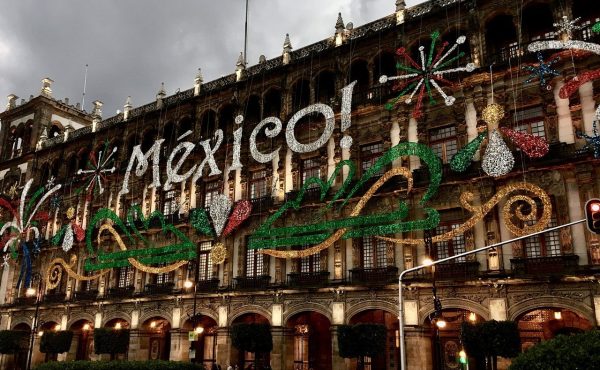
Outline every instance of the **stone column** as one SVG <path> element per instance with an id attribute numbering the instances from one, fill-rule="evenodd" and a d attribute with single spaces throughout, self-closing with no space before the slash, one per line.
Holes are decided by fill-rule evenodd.
<path id="1" fill-rule="evenodd" d="M 593 86 L 592 82 L 587 82 L 580 86 L 579 91 L 581 104 L 581 108 L 583 120 L 583 127 L 580 127 L 581 131 L 582 131 L 589 135 L 593 135 L 593 122 L 596 108 L 594 98 Z"/>
<path id="2" fill-rule="evenodd" d="M 574 221 L 584 219 L 583 208 L 583 204 L 580 202 L 579 187 L 575 178 L 568 178 L 566 181 L 567 200 L 569 211 L 569 221 Z M 583 224 L 572 225 L 571 228 L 572 244 L 574 249 L 574 253 L 579 257 L 579 265 L 588 265 L 588 252 L 585 237 L 585 228 Z"/>
<path id="3" fill-rule="evenodd" d="M 506 299 L 502 298 L 492 298 L 489 300 L 490 318 L 491 320 L 504 321 L 508 319 L 507 310 L 507 304 Z"/>
<path id="4" fill-rule="evenodd" d="M 170 350 L 169 361 L 184 361 L 184 353 L 187 353 L 189 345 L 184 347 L 183 344 L 182 338 L 185 334 L 187 337 L 187 333 L 185 330 L 179 328 L 171 329 L 170 333 Z"/>
<path id="5" fill-rule="evenodd" d="M 338 342 L 338 338 L 337 331 L 338 325 L 332 325 L 330 329 L 331 335 L 331 344 L 332 352 L 331 359 L 332 363 L 331 365 L 331 369 L 340 370 L 348 370 L 348 361 L 340 356 L 339 353 Z"/>
<path id="6" fill-rule="evenodd" d="M 408 370 L 433 370 L 433 362 L 432 353 L 433 349 L 431 337 L 428 329 L 420 327 L 410 328 L 405 328 L 406 353 L 407 367 Z"/>
<path id="7" fill-rule="evenodd" d="M 560 98 L 559 94 L 560 90 L 564 85 L 564 81 L 562 79 L 557 82 L 554 91 L 554 97 L 556 105 L 556 111 L 558 122 L 558 140 L 561 142 L 568 143 L 570 144 L 575 142 L 574 134 L 574 130 L 572 122 L 571 114 L 569 106 L 569 99 L 564 99 Z"/>
<path id="8" fill-rule="evenodd" d="M 237 362 L 237 358 L 232 361 L 231 354 L 231 343 L 229 333 L 229 327 L 220 327 L 217 329 L 216 340 L 216 357 L 215 359 L 217 363 L 221 365 L 222 369 L 226 369 L 229 364 L 233 365 Z"/>
<path id="9" fill-rule="evenodd" d="M 141 346 L 141 334 L 139 330 L 131 328 L 130 333 L 130 338 L 128 351 L 127 356 L 127 360 L 131 361 L 140 360 L 147 360 L 149 355 L 148 348 L 142 349 Z"/>
<path id="10" fill-rule="evenodd" d="M 418 142 L 418 124 L 415 118 L 411 117 L 409 121 L 407 133 L 408 135 L 408 141 L 416 143 Z M 410 170 L 420 169 L 420 159 L 416 156 L 410 156 Z"/>
<path id="11" fill-rule="evenodd" d="M 285 339 L 285 328 L 280 326 L 272 326 L 271 331 L 273 339 L 273 349 L 270 355 L 271 368 L 274 370 L 282 370 L 285 368 L 284 365 L 285 356 L 284 355 L 285 351 L 284 347 L 286 342 Z"/>

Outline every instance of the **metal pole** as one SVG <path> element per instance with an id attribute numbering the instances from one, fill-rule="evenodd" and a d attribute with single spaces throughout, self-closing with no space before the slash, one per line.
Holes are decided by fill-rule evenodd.
<path id="1" fill-rule="evenodd" d="M 248 0 L 246 0 L 246 5 L 245 20 L 245 24 L 244 43 L 244 67 L 247 66 L 247 51 L 248 31 Z"/>
<path id="2" fill-rule="evenodd" d="M 197 242 L 196 251 L 195 272 L 193 286 L 194 286 L 193 293 L 194 294 L 193 301 L 193 315 L 191 319 L 193 327 L 192 330 L 195 331 L 196 329 L 197 317 L 196 319 L 197 299 L 197 288 L 199 276 L 199 260 L 200 244 Z M 190 341 L 190 348 L 189 346 L 190 352 L 194 347 L 194 341 Z M 196 359 L 197 355 L 194 351 L 194 358 L 192 362 L 197 362 Z"/>
<path id="3" fill-rule="evenodd" d="M 421 265 L 402 271 L 399 276 L 399 319 L 400 358 L 401 370 L 406 370 L 406 351 L 404 337 L 404 324 L 403 285 L 402 280 L 406 274 L 439 264 L 470 255 L 474 254 L 517 241 L 548 232 L 558 230 L 562 228 L 572 226 L 587 221 L 584 219 L 553 227 L 537 232 L 515 238 L 465 252 L 459 254 L 434 261 L 431 264 Z"/>
<path id="4" fill-rule="evenodd" d="M 32 356 L 33 352 L 33 348 L 35 336 L 37 333 L 39 310 L 41 302 L 41 294 L 42 282 L 41 275 L 37 274 L 37 278 L 39 279 L 38 286 L 38 290 L 36 296 L 36 301 L 35 312 L 32 324 L 31 330 L 29 350 L 28 349 L 27 365 L 26 369 L 29 370 L 31 369 Z"/>

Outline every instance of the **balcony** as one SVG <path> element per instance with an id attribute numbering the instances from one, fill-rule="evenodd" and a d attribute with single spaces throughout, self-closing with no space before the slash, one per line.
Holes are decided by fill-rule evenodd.
<path id="1" fill-rule="evenodd" d="M 356 268 L 350 270 L 350 275 L 352 284 L 378 285 L 385 284 L 393 283 L 397 282 L 398 276 L 398 268 L 395 266 L 386 266 L 388 267 L 374 268 Z"/>
<path id="2" fill-rule="evenodd" d="M 169 295 L 173 293 L 174 287 L 174 283 L 170 282 L 166 282 L 168 283 L 154 284 L 146 284 L 143 295 Z"/>
<path id="3" fill-rule="evenodd" d="M 238 277 L 234 278 L 234 284 L 233 288 L 241 290 L 257 290 L 266 289 L 269 285 L 271 277 L 267 275 L 260 276 L 248 276 Z"/>
<path id="4" fill-rule="evenodd" d="M 270 196 L 266 196 L 264 197 L 249 199 L 252 204 L 252 209 L 251 213 L 253 214 L 257 214 L 265 212 L 274 204 L 274 198 Z"/>
<path id="5" fill-rule="evenodd" d="M 214 279 L 199 280 L 197 283 L 197 292 L 213 292 L 217 290 L 218 289 L 220 280 L 216 278 L 212 278 Z"/>
<path id="6" fill-rule="evenodd" d="M 91 301 L 96 300 L 96 299 L 98 295 L 98 290 L 93 289 L 95 290 L 88 290 L 78 291 L 74 292 L 73 296 L 73 300 L 76 301 Z"/>
<path id="7" fill-rule="evenodd" d="M 328 271 L 317 271 L 319 272 L 299 273 L 291 273 L 287 275 L 287 285 L 291 287 L 319 287 L 328 285 L 330 272 Z"/>
<path id="8" fill-rule="evenodd" d="M 435 278 L 438 279 L 466 280 L 474 279 L 478 276 L 479 268 L 479 262 L 475 261 L 467 261 L 465 262 L 442 263 L 435 266 Z"/>
<path id="9" fill-rule="evenodd" d="M 58 292 L 54 293 L 49 293 L 44 295 L 43 301 L 46 303 L 60 303 L 65 301 L 66 295 L 66 294 L 61 292 Z"/>
<path id="10" fill-rule="evenodd" d="M 312 203 L 320 201 L 321 190 L 322 189 L 318 186 L 307 189 L 305 192 L 301 203 Z M 297 199 L 299 192 L 298 190 L 294 190 L 285 194 L 285 201 Z"/>
<path id="11" fill-rule="evenodd" d="M 128 286 L 126 287 L 115 287 L 109 288 L 107 294 L 107 298 L 130 298 L 132 297 L 135 290 L 134 286 Z"/>
<path id="12" fill-rule="evenodd" d="M 19 297 L 15 298 L 14 305 L 17 306 L 34 306 L 36 303 L 36 297 L 29 297 L 25 296 L 23 297 Z"/>
<path id="13" fill-rule="evenodd" d="M 513 273 L 518 276 L 552 275 L 558 275 L 577 272 L 578 268 L 578 255 L 565 255 L 563 256 L 540 257 L 526 258 L 517 258 L 511 259 L 511 264 Z"/>

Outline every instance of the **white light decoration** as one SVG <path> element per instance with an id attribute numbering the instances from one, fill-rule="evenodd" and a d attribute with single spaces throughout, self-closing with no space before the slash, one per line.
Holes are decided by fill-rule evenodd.
<path id="1" fill-rule="evenodd" d="M 167 160 L 166 167 L 167 179 L 164 185 L 164 190 L 167 191 L 171 189 L 173 183 L 180 183 L 186 181 L 194 172 L 196 168 L 196 165 L 192 166 L 186 173 L 179 175 L 178 173 L 184 162 L 192 152 L 195 146 L 193 143 L 185 141 L 178 144 L 173 150 Z M 173 161 L 175 157 L 181 150 L 183 152 L 173 168 Z M 177 139 L 179 140 L 187 136 L 193 132 L 189 131 Z"/>
<path id="2" fill-rule="evenodd" d="M 582 28 L 582 26 L 577 25 L 577 21 L 578 23 L 580 19 L 580 17 L 577 18 L 573 20 L 569 20 L 567 16 L 563 16 L 560 21 L 553 24 L 554 28 L 555 26 L 558 32 L 562 34 L 566 34 L 569 40 L 572 36 L 572 32 Z"/>
<path id="3" fill-rule="evenodd" d="M 600 55 L 600 45 L 583 41 L 577 40 L 569 40 L 565 41 L 553 40 L 546 40 L 544 41 L 537 41 L 529 44 L 528 49 L 531 52 L 536 52 L 544 50 L 569 49 L 575 49 L 588 51 Z"/>
<path id="4" fill-rule="evenodd" d="M 260 122 L 253 130 L 250 137 L 250 151 L 253 158 L 258 162 L 263 163 L 267 163 L 273 160 L 277 154 L 281 147 L 279 147 L 270 153 L 266 154 L 260 152 L 256 144 L 256 137 L 262 128 L 269 124 L 273 124 L 272 128 L 266 127 L 265 130 L 265 135 L 269 138 L 273 138 L 281 132 L 282 128 L 282 124 L 281 120 L 275 117 L 267 117 Z"/>
<path id="5" fill-rule="evenodd" d="M 354 81 L 342 89 L 341 119 L 341 133 L 345 132 L 351 125 L 351 117 L 352 97 L 353 89 L 357 82 L 358 81 Z M 351 147 L 353 141 L 351 136 L 344 135 L 340 141 L 340 147 L 346 149 Z"/>
<path id="6" fill-rule="evenodd" d="M 141 145 L 136 145 L 133 149 L 125 174 L 121 190 L 119 192 L 119 196 L 129 193 L 128 187 L 130 175 L 135 163 L 137 162 L 135 169 L 135 176 L 140 177 L 144 175 L 148 168 L 148 161 L 151 157 L 152 162 L 153 182 L 149 187 L 160 187 L 159 168 L 160 160 L 161 146 L 165 139 L 158 139 L 145 154 L 141 149 Z"/>
<path id="7" fill-rule="evenodd" d="M 213 223 L 216 234 L 220 236 L 224 227 L 232 207 L 232 202 L 225 194 L 219 194 L 211 201 L 209 211 Z"/>
<path id="8" fill-rule="evenodd" d="M 210 143 L 210 139 L 202 141 L 199 143 L 204 150 L 206 156 L 197 168 L 192 180 L 195 183 L 202 175 L 204 167 L 208 164 L 211 170 L 209 176 L 221 174 L 221 171 L 218 167 L 215 160 L 214 155 L 219 148 L 223 140 L 223 133 L 222 129 L 218 129 L 214 134 L 215 140 L 216 141 L 215 145 L 211 149 Z"/>
<path id="9" fill-rule="evenodd" d="M 510 172 L 514 165 L 514 156 L 502 138 L 501 134 L 495 129 L 490 134 L 488 143 L 482 161 L 482 168 L 486 174 L 495 177 L 502 176 Z"/>
<path id="10" fill-rule="evenodd" d="M 332 108 L 325 104 L 317 103 L 302 109 L 294 114 L 287 124 L 285 135 L 288 146 L 293 151 L 297 153 L 305 153 L 314 151 L 327 143 L 333 132 L 335 120 L 334 119 L 334 113 Z M 294 131 L 296 123 L 303 117 L 312 113 L 317 113 L 322 114 L 325 118 L 325 127 L 319 139 L 309 144 L 302 144 L 296 140 Z"/>
<path id="11" fill-rule="evenodd" d="M 233 159 L 229 169 L 231 171 L 237 170 L 242 168 L 243 166 L 240 160 L 240 155 L 241 141 L 243 132 L 243 128 L 241 127 L 235 130 L 233 134 L 234 138 L 233 151 Z M 241 115 L 236 116 L 234 121 L 237 125 L 241 125 L 245 118 Z"/>

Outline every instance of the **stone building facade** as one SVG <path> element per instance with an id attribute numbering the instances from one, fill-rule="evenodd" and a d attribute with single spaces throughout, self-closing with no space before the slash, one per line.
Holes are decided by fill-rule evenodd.
<path id="1" fill-rule="evenodd" d="M 472 217 L 460 202 L 461 193 L 472 192 L 474 205 L 484 204 L 506 185 L 524 182 L 536 185 L 550 195 L 552 210 L 550 227 L 582 219 L 584 201 L 600 193 L 596 160 L 577 131 L 592 135 L 599 89 L 593 81 L 584 83 L 568 98 L 560 98 L 559 91 L 574 74 L 599 67 L 599 57 L 563 50 L 554 68 L 561 72 L 543 89 L 521 67 L 537 61 L 526 47 L 533 41 L 565 37 L 552 26 L 563 18 L 581 18 L 572 38 L 592 42 L 600 40 L 590 29 L 600 18 L 600 5 L 594 0 L 434 0 L 409 8 L 397 0 L 394 14 L 359 27 L 349 27 L 338 17 L 332 37 L 296 50 L 286 36 L 282 55 L 250 67 L 240 59 L 233 74 L 206 83 L 198 72 L 193 88 L 168 96 L 162 87 L 154 102 L 135 108 L 128 97 L 122 113 L 103 119 L 101 102 L 96 101 L 91 114 L 52 96 L 52 79 L 44 79 L 40 95 L 21 102 L 11 94 L 5 111 L 0 114 L 0 191 L 16 205 L 26 183 L 33 178 L 33 187 L 62 183 L 55 206 L 43 205 L 51 217 L 41 228 L 41 252 L 33 261 L 31 287 L 43 287 L 37 330 L 73 330 L 76 334 L 70 351 L 57 360 L 100 359 L 92 350 L 92 328 L 121 326 L 132 331 L 127 359 L 190 360 L 190 348 L 194 348 L 198 362 L 247 365 L 253 357 L 232 347 L 229 328 L 237 322 L 270 323 L 274 349 L 261 357 L 275 369 L 355 369 L 355 361 L 339 357 L 336 326 L 374 321 L 388 327 L 387 351 L 379 357 L 364 359 L 371 369 L 399 369 L 398 338 L 398 272 L 421 264 L 424 257 L 441 258 L 515 237 L 503 220 L 504 198 L 470 229 L 427 250 L 423 243 L 399 245 L 370 236 L 339 240 L 318 253 L 298 259 L 283 259 L 261 254 L 248 247 L 250 236 L 286 202 L 294 198 L 308 178 L 330 179 L 341 160 L 354 161 L 359 177 L 389 149 L 405 141 L 427 145 L 442 159 L 442 184 L 428 204 L 439 212 L 441 220 L 432 235 L 444 234 Z M 524 348 L 563 332 L 589 330 L 600 321 L 600 239 L 580 224 L 459 260 L 408 277 L 404 303 L 408 369 L 455 369 L 460 343 L 458 329 L 462 321 L 517 320 Z M 113 268 L 97 280 L 77 280 L 64 273 L 55 288 L 48 289 L 45 277 L 53 259 L 78 256 L 70 268 L 85 277 L 84 261 L 95 256 L 81 240 L 68 253 L 49 241 L 71 221 L 86 230 L 98 228 L 89 221 L 98 210 L 109 207 L 123 220 L 137 208 L 141 209 L 134 222 L 142 235 L 156 245 L 170 244 L 174 235 L 162 232 L 160 225 L 136 223 L 156 210 L 197 246 L 195 259 L 171 272 L 155 274 L 128 267 Z M 389 111 L 383 105 L 398 94 L 378 77 L 396 75 L 397 49 L 403 46 L 417 61 L 421 45 L 428 51 L 433 30 L 452 45 L 459 35 L 466 35 L 461 63 L 472 62 L 477 69 L 447 78 L 454 84 L 443 89 L 457 100 L 452 106 L 425 104 L 421 118 L 412 117 L 413 105 L 402 104 Z M 448 164 L 453 155 L 476 137 L 483 123 L 481 113 L 492 100 L 506 108 L 502 125 L 543 137 L 550 143 L 547 156 L 532 160 L 513 149 L 517 161 L 512 172 L 500 177 L 488 177 L 481 169 L 482 148 L 465 173 L 453 173 Z M 165 160 L 189 130 L 188 141 L 218 147 L 213 155 L 220 173 L 207 167 L 198 180 L 187 179 L 168 190 L 153 186 L 152 169 L 129 179 L 129 193 L 120 194 L 132 153 L 137 144 L 145 154 L 160 138 L 164 139 L 160 175 L 165 176 Z M 285 125 L 301 109 L 319 102 L 333 108 L 336 128 L 326 144 L 303 154 L 289 148 L 283 132 L 273 137 L 259 131 L 257 149 L 265 154 L 279 148 L 278 154 L 264 163 L 254 160 L 247 142 L 255 126 L 266 117 L 278 117 Z M 422 216 L 413 210 L 429 186 L 426 169 L 415 155 L 397 158 L 390 167 L 411 169 L 415 184 L 409 193 L 406 182 L 389 180 L 363 209 L 365 214 L 397 211 L 400 200 L 411 206 L 410 218 Z M 31 331 L 36 300 L 26 296 L 26 284 L 19 284 L 21 257 L 4 265 L 0 286 L 0 328 Z M 195 232 L 190 219 L 193 210 L 207 208 L 221 192 L 234 202 L 248 200 L 253 204 L 250 217 L 221 241 Z M 104 191 L 88 197 L 77 170 L 85 170 L 91 154 L 115 147 L 115 171 L 108 174 Z M 309 188 L 299 209 L 282 220 L 286 227 L 350 216 L 350 210 L 325 209 L 319 193 Z M 307 115 L 297 123 L 296 135 L 300 143 L 312 143 L 322 134 L 325 123 L 319 115 Z M 350 127 L 341 132 L 342 89 L 354 81 Z M 237 116 L 242 114 L 241 168 L 231 169 Z M 434 283 L 448 326 L 438 330 L 432 324 Z M 2 368 L 24 368 L 26 353 L 2 356 Z M 210 250 L 219 241 L 227 247 L 224 263 L 212 264 Z M 190 154 L 182 171 L 202 162 L 207 152 L 199 147 Z M 387 235 L 397 239 L 424 240 L 423 229 Z M 39 352 L 39 335 L 35 333 L 33 364 L 49 360 Z M 334 177 L 333 190 L 338 189 L 351 174 L 343 170 Z M 188 335 L 198 325 L 204 329 L 198 341 L 190 345 Z M 342 148 L 339 143 L 345 134 L 354 138 L 351 148 Z M 196 295 L 183 283 L 196 280 Z M 212 134 L 222 128 L 222 143 Z M 106 238 L 104 244 L 116 248 L 114 239 Z M 2 222 L 10 221 L 9 213 L 3 210 Z M 356 205 L 358 195 L 348 201 Z"/>

